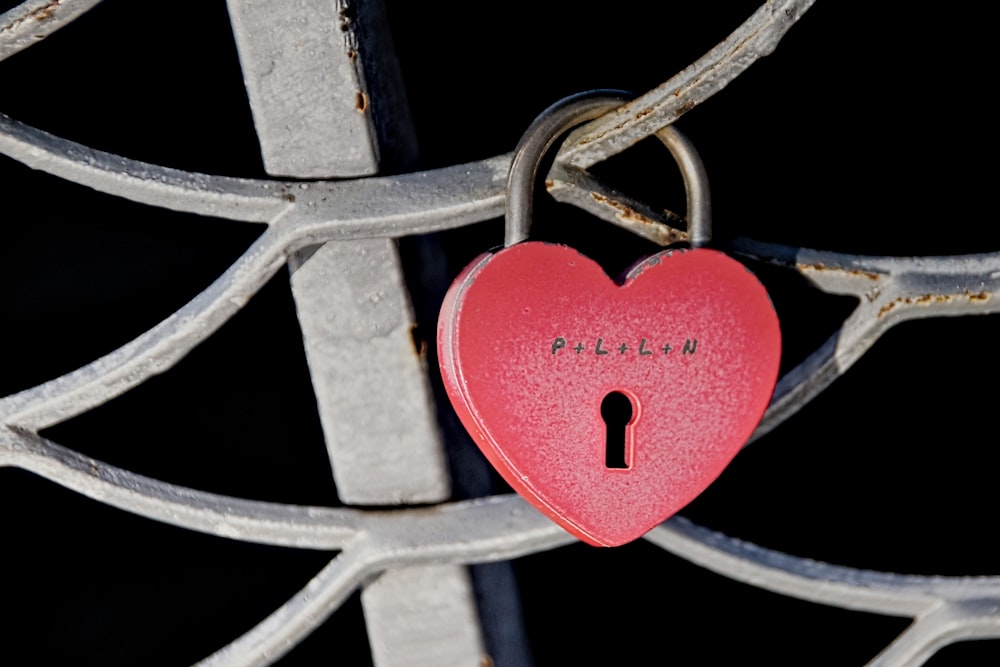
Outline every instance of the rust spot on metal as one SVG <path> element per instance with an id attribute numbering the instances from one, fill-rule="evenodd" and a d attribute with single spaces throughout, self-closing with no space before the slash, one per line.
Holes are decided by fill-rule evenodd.
<path id="1" fill-rule="evenodd" d="M 591 197 L 598 203 L 606 206 L 614 210 L 618 219 L 624 222 L 655 226 L 660 230 L 659 238 L 661 243 L 665 245 L 688 240 L 687 232 L 674 229 L 640 213 L 633 208 L 596 192 L 591 192 Z"/>
<path id="2" fill-rule="evenodd" d="M 983 292 L 973 293 L 966 289 L 962 294 L 957 295 L 937 294 L 927 294 L 914 297 L 899 297 L 884 306 L 880 309 L 877 317 L 881 317 L 889 312 L 898 305 L 908 305 L 929 306 L 935 304 L 951 303 L 957 299 L 965 299 L 972 303 L 980 303 L 988 301 L 991 295 L 989 292 Z"/>
<path id="3" fill-rule="evenodd" d="M 480 662 L 480 667 L 494 667 L 494 662 L 491 656 L 487 655 L 483 655 Z"/>
<path id="4" fill-rule="evenodd" d="M 600 141 L 610 134 L 621 130 L 625 128 L 629 125 L 656 111 L 661 105 L 657 104 L 641 111 L 631 119 L 627 118 L 622 122 L 616 125 L 610 129 L 592 138 L 587 138 L 581 139 L 578 143 L 579 146 L 585 146 L 596 141 Z M 619 109 L 606 112 L 609 114 L 616 113 L 620 110 L 620 106 Z M 632 102 L 628 102 L 624 104 L 629 104 Z"/>
<path id="5" fill-rule="evenodd" d="M 346 54 L 349 59 L 349 60 L 353 62 L 357 57 L 357 53 L 358 52 L 353 49 L 349 49 L 346 53 Z"/>
<path id="6" fill-rule="evenodd" d="M 822 263 L 809 264 L 805 263 L 798 263 L 795 265 L 798 270 L 808 272 L 837 272 L 842 274 L 866 278 L 873 281 L 878 280 L 881 276 L 877 273 L 865 271 L 857 269 L 847 269 L 835 267 L 829 267 Z"/>
<path id="7" fill-rule="evenodd" d="M 545 180 L 544 185 L 546 189 L 551 189 L 555 187 L 556 183 L 554 180 L 547 180 L 549 179 Z"/>
<path id="8" fill-rule="evenodd" d="M 368 96 L 362 91 L 358 91 L 356 94 L 356 110 L 362 113 L 366 111 L 368 107 Z"/>
<path id="9" fill-rule="evenodd" d="M 62 4 L 63 0 L 53 0 L 44 5 L 35 9 L 29 13 L 19 16 L 9 23 L 5 25 L 0 25 L 0 33 L 9 32 L 17 29 L 26 21 L 33 19 L 41 22 L 51 18 L 55 13 L 56 9 Z M 40 35 L 36 34 L 31 36 L 36 40 L 44 39 L 45 34 Z"/>
<path id="10" fill-rule="evenodd" d="M 866 278 L 873 281 L 877 280 L 880 278 L 879 274 L 855 269 L 846 271 L 848 274 L 852 275 Z"/>
<path id="11" fill-rule="evenodd" d="M 892 310 L 896 305 L 897 301 L 892 301 L 881 308 L 878 313 L 877 318 L 882 318 L 886 314 Z"/>
<path id="12" fill-rule="evenodd" d="M 916 297 L 898 297 L 888 304 L 882 307 L 879 312 L 878 317 L 881 317 L 900 304 L 926 306 L 937 303 L 947 303 L 952 301 L 954 297 L 950 295 L 940 295 L 926 294 Z"/>
<path id="13" fill-rule="evenodd" d="M 285 193 L 281 195 L 281 198 L 287 202 L 292 203 L 294 203 L 296 199 L 294 194 L 289 193 Z"/>
<path id="14" fill-rule="evenodd" d="M 347 32 L 352 29 L 356 16 L 355 8 L 352 3 L 346 1 L 339 13 L 339 27 L 342 32 Z"/>
<path id="15" fill-rule="evenodd" d="M 52 17 L 60 4 L 62 4 L 62 0 L 54 0 L 31 12 L 31 16 L 38 21 L 43 21 Z"/>
<path id="16" fill-rule="evenodd" d="M 655 224 L 656 221 L 640 214 L 631 207 L 625 205 L 610 198 L 595 192 L 591 192 L 592 198 L 599 203 L 603 204 L 612 208 L 618 212 L 618 216 L 627 220 L 638 222 L 644 224 Z"/>
<path id="17" fill-rule="evenodd" d="M 697 106 L 696 102 L 689 100 L 680 106 L 677 111 L 678 116 L 685 114 L 693 109 Z"/>

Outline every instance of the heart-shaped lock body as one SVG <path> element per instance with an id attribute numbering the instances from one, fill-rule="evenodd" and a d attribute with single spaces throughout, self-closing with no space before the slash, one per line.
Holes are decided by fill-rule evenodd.
<path id="1" fill-rule="evenodd" d="M 741 264 L 720 252 L 703 248 L 661 251 L 635 266 L 618 285 L 597 263 L 566 246 L 528 241 L 479 256 L 458 276 L 445 298 L 439 319 L 438 352 L 445 387 L 459 418 L 488 459 L 513 488 L 570 533 L 593 545 L 614 546 L 632 541 L 685 506 L 715 480 L 752 434 L 774 390 L 780 358 L 780 331 L 777 317 L 764 286 Z M 615 395 L 626 398 L 632 410 L 627 424 L 609 424 L 602 415 L 602 404 Z"/>
<path id="2" fill-rule="evenodd" d="M 439 333 L 439 354 L 446 386 L 456 412 L 484 454 L 514 489 L 575 536 L 591 544 L 613 546 L 632 541 L 685 506 L 715 480 L 753 432 L 772 395 L 780 358 L 780 333 L 777 319 L 764 288 L 742 265 L 713 249 L 659 252 L 634 269 L 620 287 L 596 263 L 566 246 L 526 242 L 481 257 L 460 276 L 445 299 Z M 628 397 L 633 407 L 631 422 L 625 427 L 624 468 L 607 467 L 608 426 L 600 413 L 603 400 L 616 391 Z"/>

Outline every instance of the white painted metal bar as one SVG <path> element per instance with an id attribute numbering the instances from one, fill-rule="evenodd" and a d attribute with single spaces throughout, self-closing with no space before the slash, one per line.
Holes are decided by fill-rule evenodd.
<path id="1" fill-rule="evenodd" d="M 412 336 L 414 324 L 398 254 L 392 239 L 366 239 L 326 243 L 310 254 L 303 251 L 291 258 L 291 282 L 313 381 L 339 496 L 347 503 L 366 505 L 430 503 L 448 499 L 450 487 L 423 360 Z"/>
<path id="2" fill-rule="evenodd" d="M 290 258 L 291 284 L 339 497 L 346 503 L 368 505 L 440 502 L 450 496 L 450 483 L 423 357 L 412 335 L 415 324 L 395 240 L 380 238 L 329 243 L 300 250 Z M 375 130 L 374 109 L 383 101 L 366 83 L 366 69 L 376 69 L 382 88 L 397 88 L 387 75 L 394 54 L 386 48 L 387 35 L 379 34 L 381 3 L 298 0 L 292 12 L 283 0 L 229 0 L 230 13 L 266 168 L 272 174 L 307 178 L 368 175 L 379 170 L 380 138 Z M 418 566 L 386 572 L 361 596 L 375 663 L 379 667 L 408 667 L 477 664 L 485 653 L 468 573 L 462 565 Z M 407 117 L 396 110 L 396 136 L 409 134 Z M 377 52 L 365 43 L 369 36 L 382 44 Z M 409 142 L 387 148 L 402 153 Z M 396 156 L 404 163 L 414 156 Z"/>
<path id="3" fill-rule="evenodd" d="M 374 664 L 404 667 L 421 667 L 435 665 L 477 665 L 488 664 L 477 625 L 468 621 L 467 610 L 476 608 L 470 579 L 464 574 L 464 568 L 451 565 L 429 565 L 388 570 L 363 590 L 362 601 L 368 621 L 367 626 Z M 465 604 L 456 604 L 456 600 L 463 600 Z"/>
<path id="4" fill-rule="evenodd" d="M 331 0 L 230 0 L 228 6 L 265 167 L 269 174 L 305 178 L 352 177 L 373 174 L 378 171 L 378 148 L 357 41 L 358 35 L 352 23 L 350 3 Z"/>

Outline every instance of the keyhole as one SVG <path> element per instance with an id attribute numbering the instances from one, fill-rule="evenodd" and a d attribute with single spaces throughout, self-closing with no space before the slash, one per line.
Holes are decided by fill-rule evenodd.
<path id="1" fill-rule="evenodd" d="M 627 441 L 626 436 L 627 428 L 633 416 L 633 406 L 631 400 L 623 393 L 615 391 L 608 394 L 603 400 L 601 406 L 601 414 L 606 426 L 606 441 L 605 462 L 606 468 L 617 469 L 625 469 L 629 467 L 627 461 Z"/>

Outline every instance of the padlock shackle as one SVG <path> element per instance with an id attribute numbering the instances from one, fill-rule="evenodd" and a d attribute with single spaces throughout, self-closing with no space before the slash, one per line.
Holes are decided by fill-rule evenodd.
<path id="1" fill-rule="evenodd" d="M 711 198 L 707 173 L 699 154 L 691 141 L 673 125 L 668 125 L 655 134 L 669 151 L 680 169 L 686 192 L 686 210 L 685 219 L 687 223 L 688 241 L 691 247 L 699 247 L 707 245 L 711 240 L 712 235 Z"/>
<path id="2" fill-rule="evenodd" d="M 509 247 L 527 239 L 529 235 L 534 187 L 541 161 L 556 140 L 564 133 L 572 128 L 594 119 L 631 100 L 633 96 L 623 91 L 600 90 L 581 93 L 562 99 L 546 109 L 532 122 L 515 149 L 508 174 L 505 207 L 505 246 Z M 687 201 L 688 240 L 692 247 L 704 246 L 711 240 L 711 207 L 707 173 L 699 155 L 691 142 L 671 124 L 656 132 L 656 136 L 663 142 L 679 166 L 684 181 Z"/>

